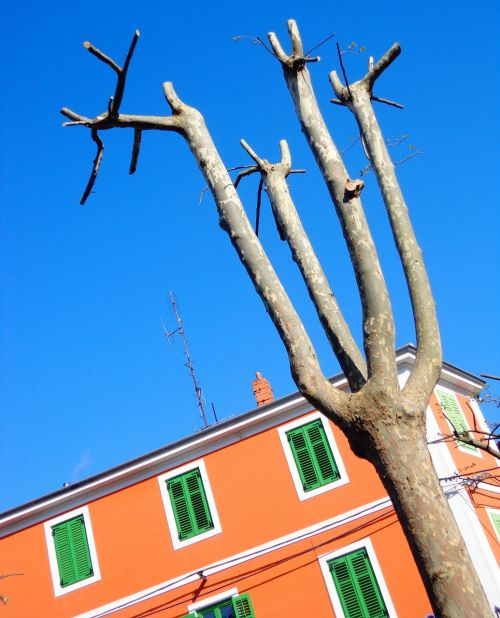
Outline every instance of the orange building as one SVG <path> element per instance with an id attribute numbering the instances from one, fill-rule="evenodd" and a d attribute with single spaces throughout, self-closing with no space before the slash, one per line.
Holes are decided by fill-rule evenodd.
<path id="1" fill-rule="evenodd" d="M 4 578 L 0 591 L 10 599 L 0 610 L 5 618 L 102 618 L 191 617 L 216 618 L 320 617 L 355 618 L 424 618 L 432 614 L 430 603 L 390 501 L 372 466 L 353 454 L 344 435 L 296 393 L 274 401 L 268 382 L 259 376 L 254 385 L 258 408 L 224 421 L 142 457 L 1 514 L 1 573 L 20 573 L 24 576 Z M 483 381 L 447 363 L 428 409 L 429 448 L 440 478 L 492 608 L 500 607 L 500 490 L 498 462 L 493 456 L 451 439 L 443 441 L 452 431 L 450 422 L 459 430 L 486 425 L 473 396 L 481 389 Z M 410 344 L 397 352 L 400 380 L 405 381 L 416 354 Z M 340 388 L 347 388 L 343 376 L 331 379 Z"/>

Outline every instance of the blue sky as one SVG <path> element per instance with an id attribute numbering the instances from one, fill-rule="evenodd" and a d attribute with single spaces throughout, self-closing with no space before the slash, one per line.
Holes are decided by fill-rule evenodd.
<path id="1" fill-rule="evenodd" d="M 183 140 L 172 134 L 145 134 L 137 174 L 127 176 L 132 135 L 120 130 L 104 135 L 106 150 L 94 193 L 83 208 L 79 204 L 95 152 L 86 129 L 61 127 L 60 107 L 67 106 L 91 117 L 102 111 L 114 87 L 114 75 L 80 45 L 87 39 L 121 63 L 136 27 L 142 31 L 129 74 L 122 112 L 145 114 L 168 114 L 160 84 L 171 79 L 182 99 L 201 110 L 227 166 L 250 162 L 238 143 L 242 136 L 265 158 L 278 158 L 278 139 L 288 139 L 295 166 L 307 168 L 307 175 L 290 178 L 292 194 L 347 317 L 359 341 L 360 323 L 359 301 L 346 251 L 327 194 L 297 124 L 279 66 L 263 49 L 244 38 L 235 44 L 233 35 L 264 35 L 274 29 L 286 46 L 286 19 L 297 19 L 307 49 L 335 31 L 338 35 L 318 51 L 323 60 L 312 68 L 316 91 L 326 119 L 341 150 L 357 135 L 350 113 L 329 103 L 328 71 L 338 67 L 335 40 L 344 48 L 354 40 L 368 52 L 344 56 L 352 81 L 364 74 L 368 53 L 378 57 L 397 39 L 404 53 L 378 83 L 377 95 L 404 102 L 403 112 L 380 105 L 376 112 L 388 139 L 404 135 L 424 153 L 399 167 L 398 173 L 424 254 L 436 297 L 446 359 L 470 371 L 499 374 L 498 210 L 496 206 L 498 119 L 498 3 L 489 0 L 479 3 L 389 1 L 348 3 L 300 2 L 131 3 L 37 3 L 8 4 L 2 62 L 7 86 L 0 95 L 3 116 L 1 178 L 1 297 L 0 306 L 2 427 L 0 461 L 2 491 L 0 509 L 9 508 L 166 444 L 202 428 L 179 340 L 168 344 L 161 327 L 175 328 L 167 292 L 174 290 L 187 333 L 190 349 L 209 410 L 211 402 L 222 419 L 255 407 L 250 384 L 257 370 L 270 379 L 277 397 L 294 391 L 284 350 L 225 234 L 219 228 L 211 195 L 198 204 L 203 181 Z M 406 289 L 373 175 L 367 175 L 364 202 L 392 296 L 399 346 L 415 339 Z M 326 374 L 338 371 L 286 246 L 279 241 L 265 200 L 261 223 L 261 238 L 311 334 Z M 255 211 L 256 179 L 244 181 L 242 196 L 252 219 Z M 345 155 L 352 177 L 366 164 L 358 146 Z M 394 159 L 405 158 L 407 149 L 394 149 Z"/>

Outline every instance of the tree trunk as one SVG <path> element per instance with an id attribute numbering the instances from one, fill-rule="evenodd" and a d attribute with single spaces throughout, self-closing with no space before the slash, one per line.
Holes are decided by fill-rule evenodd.
<path id="1" fill-rule="evenodd" d="M 376 434 L 371 440 L 370 459 L 375 466 L 393 503 L 412 551 L 429 596 L 433 602 L 435 615 L 444 618 L 455 618 L 490 617 L 492 614 L 483 589 L 476 572 L 472 565 L 462 537 L 442 489 L 432 463 L 424 433 L 419 426 L 405 419 L 396 424 L 381 422 L 375 427 Z"/>

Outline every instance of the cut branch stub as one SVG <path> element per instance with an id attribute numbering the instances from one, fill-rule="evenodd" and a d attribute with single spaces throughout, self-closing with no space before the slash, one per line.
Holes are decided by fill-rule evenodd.
<path id="1" fill-rule="evenodd" d="M 347 179 L 346 185 L 345 189 L 349 200 L 353 196 L 358 198 L 365 185 L 363 181 L 359 179 Z"/>
<path id="2" fill-rule="evenodd" d="M 288 22 L 288 30 L 292 44 L 292 55 L 286 54 L 275 33 L 270 31 L 268 34 L 268 39 L 275 55 L 282 63 L 285 66 L 291 69 L 300 70 L 306 63 L 319 62 L 320 56 L 310 56 L 309 53 L 304 55 L 303 46 L 299 31 L 295 20 L 291 19 Z"/>

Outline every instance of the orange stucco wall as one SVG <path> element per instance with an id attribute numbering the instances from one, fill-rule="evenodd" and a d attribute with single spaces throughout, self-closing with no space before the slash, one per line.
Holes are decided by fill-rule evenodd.
<path id="1" fill-rule="evenodd" d="M 350 482 L 307 500 L 299 501 L 277 431 L 275 427 L 209 453 L 204 459 L 222 528 L 222 533 L 177 550 L 173 549 L 157 476 L 142 481 L 88 503 L 101 574 L 100 581 L 55 598 L 49 566 L 43 521 L 3 539 L 0 557 L 0 573 L 20 572 L 24 575 L 3 580 L 0 592 L 9 596 L 9 603 L 1 608 L 4 618 L 69 617 L 120 599 L 220 560 L 256 547 L 384 497 L 385 492 L 371 465 L 355 456 L 340 431 L 332 427 Z M 402 618 L 422 618 L 430 612 L 430 605 L 400 527 L 391 508 L 305 539 L 211 575 L 206 579 L 186 584 L 110 615 L 122 618 L 155 615 L 167 618 L 186 614 L 188 603 L 237 587 L 239 592 L 250 592 L 257 618 L 286 615 L 300 617 L 333 616 L 334 612 L 317 557 L 366 537 L 370 538 L 397 613 Z"/>

